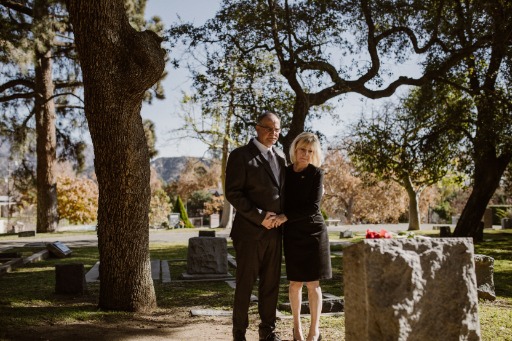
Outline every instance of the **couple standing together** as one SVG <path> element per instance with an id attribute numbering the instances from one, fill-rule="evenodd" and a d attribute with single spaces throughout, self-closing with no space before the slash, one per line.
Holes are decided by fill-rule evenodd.
<path id="1" fill-rule="evenodd" d="M 327 229 L 320 211 L 320 204 L 323 188 L 323 172 L 319 167 L 321 163 L 320 143 L 316 135 L 302 132 L 293 142 L 290 148 L 291 165 L 287 166 L 283 152 L 274 146 L 280 134 L 280 120 L 274 113 L 265 113 L 258 117 L 256 127 L 257 136 L 246 145 L 236 149 L 229 156 L 226 172 L 225 194 L 228 200 L 236 210 L 231 234 L 237 262 L 236 283 L 233 312 L 233 341 L 246 340 L 245 335 L 249 323 L 248 313 L 253 286 L 258 278 L 258 309 L 261 321 L 259 325 L 259 340 L 281 341 L 275 330 L 277 305 L 281 272 L 282 242 L 284 246 L 287 278 L 289 282 L 289 298 L 293 315 L 293 340 L 321 340 L 319 321 L 322 308 L 322 296 L 319 280 L 331 278 L 332 274 Z M 311 321 L 307 339 L 303 338 L 300 316 L 303 282 L 307 287 Z"/>

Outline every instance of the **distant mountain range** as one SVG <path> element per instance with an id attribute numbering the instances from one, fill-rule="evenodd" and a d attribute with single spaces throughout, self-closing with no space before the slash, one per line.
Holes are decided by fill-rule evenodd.
<path id="1" fill-rule="evenodd" d="M 168 183 L 177 179 L 182 171 L 185 167 L 188 161 L 194 161 L 201 162 L 208 166 L 210 165 L 211 161 L 210 159 L 197 157 L 189 157 L 184 156 L 180 157 L 161 157 L 151 161 L 151 164 L 155 169 L 160 178 L 166 183 Z M 7 143 L 0 143 L 0 179 L 3 179 L 7 174 L 7 162 L 9 155 L 9 147 Z M 91 177 L 94 172 L 94 155 L 92 146 L 88 146 L 85 151 L 85 165 L 84 173 Z"/>
<path id="2" fill-rule="evenodd" d="M 211 161 L 210 159 L 197 157 L 161 157 L 151 161 L 151 165 L 155 168 L 156 172 L 165 183 L 168 183 L 177 179 L 182 171 L 185 167 L 188 161 L 192 161 L 201 162 L 208 166 L 210 165 Z"/>

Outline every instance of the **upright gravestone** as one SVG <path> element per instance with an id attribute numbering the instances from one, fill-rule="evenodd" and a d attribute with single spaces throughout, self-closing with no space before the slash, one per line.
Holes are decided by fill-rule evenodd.
<path id="1" fill-rule="evenodd" d="M 439 229 L 440 233 L 440 237 L 450 237 L 451 235 L 451 227 L 449 226 L 440 226 Z"/>
<path id="2" fill-rule="evenodd" d="M 216 213 L 210 215 L 210 228 L 216 228 L 220 226 L 220 215 Z"/>
<path id="3" fill-rule="evenodd" d="M 344 249 L 343 266 L 344 274 L 345 321 L 346 341 L 400 340 L 415 341 L 426 340 L 434 341 L 455 340 L 480 340 L 480 327 L 478 315 L 478 301 L 475 271 L 473 260 L 473 244 L 470 238 L 414 238 L 410 239 L 368 239 Z"/>
<path id="4" fill-rule="evenodd" d="M 494 282 L 493 278 L 494 270 L 494 258 L 484 255 L 476 254 L 474 258 L 475 264 L 475 268 L 477 284 L 478 296 L 479 298 L 494 301 L 496 298 Z"/>
<path id="5" fill-rule="evenodd" d="M 66 264 L 56 264 L 55 267 L 56 282 L 55 285 L 55 292 L 58 294 L 84 294 L 87 289 L 86 285 L 84 265 L 81 263 L 70 263 Z"/>
<path id="6" fill-rule="evenodd" d="M 232 277 L 228 272 L 227 247 L 227 242 L 226 238 L 218 237 L 209 237 L 201 236 L 190 238 L 189 240 L 187 256 L 187 272 L 182 274 L 182 278 L 187 279 L 210 279 Z"/>
<path id="7" fill-rule="evenodd" d="M 484 224 L 484 228 L 492 228 L 493 222 L 493 212 L 491 208 L 486 208 L 485 212 L 484 210 L 483 222 Z"/>

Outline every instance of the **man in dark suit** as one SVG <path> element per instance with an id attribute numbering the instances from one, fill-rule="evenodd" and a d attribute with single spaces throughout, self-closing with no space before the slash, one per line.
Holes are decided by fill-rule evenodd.
<path id="1" fill-rule="evenodd" d="M 281 271 L 282 243 L 281 227 L 276 227 L 275 215 L 282 212 L 282 192 L 286 160 L 282 151 L 273 146 L 277 141 L 280 133 L 280 120 L 274 113 L 265 113 L 258 117 L 256 128 L 257 136 L 246 145 L 232 151 L 227 162 L 225 191 L 227 199 L 236 210 L 231 235 L 236 253 L 237 268 L 236 273 L 236 285 L 233 312 L 233 340 L 238 341 L 246 340 L 245 335 L 248 324 L 248 312 L 252 290 L 255 283 L 259 276 L 258 297 L 258 309 L 261 321 L 259 325 L 259 340 L 281 341 L 275 332 L 276 312 Z"/>

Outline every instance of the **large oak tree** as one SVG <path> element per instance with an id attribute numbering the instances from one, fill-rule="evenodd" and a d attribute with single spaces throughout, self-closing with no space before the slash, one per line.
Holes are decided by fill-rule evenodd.
<path id="1" fill-rule="evenodd" d="M 104 1 L 100 0 L 69 0 L 67 3 L 83 74 L 85 109 L 95 153 L 95 167 L 99 188 L 98 229 L 98 244 L 100 256 L 100 308 L 109 310 L 148 311 L 157 306 L 151 274 L 149 251 L 148 215 L 150 200 L 150 176 L 149 155 L 140 110 L 145 91 L 158 81 L 165 69 L 165 52 L 160 47 L 161 39 L 152 31 L 137 32 L 129 23 L 123 0 Z"/>
<path id="2" fill-rule="evenodd" d="M 500 117 L 510 111 L 508 87 L 499 84 L 510 84 L 511 1 L 494 0 L 460 1 L 424 1 L 332 0 L 310 1 L 266 0 L 224 0 L 217 16 L 202 26 L 182 25 L 171 32 L 189 39 L 190 46 L 196 46 L 200 42 L 231 45 L 247 54 L 260 50 L 272 51 L 279 63 L 281 71 L 295 94 L 295 102 L 289 131 L 281 139 L 286 150 L 294 137 L 303 131 L 310 108 L 347 93 L 354 93 L 373 99 L 390 96 L 402 85 L 418 86 L 441 80 L 463 88 L 474 98 L 478 112 L 475 129 L 473 158 L 475 163 L 474 192 L 458 223 L 455 233 L 461 236 L 474 233 L 489 199 L 496 188 L 505 167 L 510 161 L 509 153 L 501 142 L 504 131 L 496 128 L 507 126 Z M 401 64 L 416 61 L 423 67 L 419 76 L 400 73 Z"/>
<path id="3" fill-rule="evenodd" d="M 275 57 L 279 65 L 279 70 L 294 93 L 294 108 L 290 114 L 291 122 L 288 131 L 281 138 L 285 151 L 297 135 L 304 130 L 311 109 L 344 94 L 355 93 L 373 99 L 391 96 L 401 85 L 420 85 L 444 73 L 470 53 L 486 42 L 486 38 L 478 39 L 463 47 L 445 41 L 439 29 L 448 22 L 455 26 L 465 24 L 464 17 L 454 16 L 446 2 L 432 1 L 408 1 L 386 2 L 367 0 L 347 0 L 299 1 L 277 0 L 224 0 L 216 16 L 201 27 L 194 27 L 189 24 L 176 26 L 170 32 L 175 41 L 182 39 L 192 47 L 204 42 L 223 45 L 225 49 L 235 48 L 246 56 L 261 50 L 270 51 Z M 435 55 L 437 63 L 428 65 L 418 77 L 400 73 L 399 65 L 421 56 L 425 57 Z M 389 65 L 397 66 L 394 70 Z"/>
<path id="4" fill-rule="evenodd" d="M 475 236 L 488 203 L 496 190 L 505 171 L 512 159 L 512 144 L 510 138 L 512 134 L 512 94 L 510 90 L 512 77 L 512 5 L 510 1 L 493 0 L 472 2 L 473 11 L 467 13 L 467 24 L 459 27 L 450 27 L 445 31 L 457 45 L 469 46 L 482 37 L 489 37 L 489 43 L 466 58 L 440 80 L 463 93 L 474 102 L 474 108 L 463 119 L 457 118 L 466 134 L 468 143 L 466 147 L 470 161 L 469 171 L 472 179 L 472 191 L 458 221 L 454 232 L 454 236 Z M 464 8 L 460 6 L 453 9 L 461 12 Z"/>

